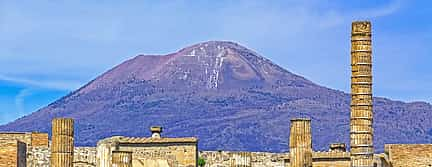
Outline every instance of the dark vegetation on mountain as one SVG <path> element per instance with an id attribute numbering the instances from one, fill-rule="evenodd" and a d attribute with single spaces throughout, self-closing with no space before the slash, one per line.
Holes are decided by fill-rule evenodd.
<path id="1" fill-rule="evenodd" d="M 140 55 L 119 65 L 105 73 L 81 88 L 36 112 L 0 127 L 1 131 L 37 131 L 50 132 L 50 120 L 55 117 L 73 117 L 76 122 L 76 146 L 94 146 L 98 140 L 115 135 L 136 136 L 149 136 L 149 126 L 160 125 L 166 128 L 162 136 L 178 137 L 185 136 L 195 136 L 199 138 L 199 149 L 204 150 L 238 150 L 284 152 L 288 150 L 290 119 L 298 117 L 308 117 L 312 119 L 313 146 L 315 150 L 327 150 L 329 143 L 342 142 L 349 144 L 349 94 L 317 85 L 278 66 L 254 52 L 235 43 L 227 42 L 211 41 L 190 46 L 175 53 L 162 56 L 148 55 Z M 378 151 L 382 151 L 384 143 L 430 143 L 432 139 L 432 105 L 423 102 L 407 103 L 381 98 L 374 98 L 374 110 L 375 146 Z"/>

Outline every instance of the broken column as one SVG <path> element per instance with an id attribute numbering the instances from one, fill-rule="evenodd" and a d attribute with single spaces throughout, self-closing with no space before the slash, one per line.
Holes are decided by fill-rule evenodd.
<path id="1" fill-rule="evenodd" d="M 74 120 L 70 118 L 56 118 L 52 120 L 52 134 L 51 157 L 51 167 L 72 167 L 73 165 L 74 140 Z"/>
<path id="2" fill-rule="evenodd" d="M 231 154 L 232 158 L 230 167 L 251 167 L 252 160 L 251 152 L 236 152 L 238 153 L 233 153 Z"/>
<path id="3" fill-rule="evenodd" d="M 290 142 L 289 140 L 290 148 L 290 166 L 293 167 L 312 167 L 312 148 L 311 125 L 311 119 L 299 118 L 297 119 L 292 119 L 291 121 L 290 136 Z"/>
<path id="4" fill-rule="evenodd" d="M 152 134 L 152 138 L 161 138 L 162 128 L 161 126 L 154 126 L 150 127 L 150 130 Z"/>
<path id="5" fill-rule="evenodd" d="M 346 147 L 345 143 L 334 143 L 330 144 L 329 152 L 346 152 Z"/>
<path id="6" fill-rule="evenodd" d="M 113 151 L 112 154 L 112 167 L 132 167 L 132 152 L 122 151 Z"/>
<path id="7" fill-rule="evenodd" d="M 372 125 L 373 119 L 372 102 L 373 104 L 372 87 L 372 58 L 371 35 L 371 23 L 367 21 L 352 22 L 351 47 L 351 65 L 352 69 L 351 86 L 351 108 L 350 131 L 351 159 L 351 167 L 373 167 L 373 129 Z"/>

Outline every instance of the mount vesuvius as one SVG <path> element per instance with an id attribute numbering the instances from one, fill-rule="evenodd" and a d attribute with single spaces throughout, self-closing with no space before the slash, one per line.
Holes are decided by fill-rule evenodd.
<path id="1" fill-rule="evenodd" d="M 76 119 L 75 141 L 78 146 L 95 145 L 98 140 L 115 135 L 134 136 L 149 136 L 148 128 L 153 125 L 160 125 L 164 127 L 164 136 L 195 136 L 199 138 L 199 150 L 237 150 L 281 152 L 288 150 L 290 119 L 297 117 L 308 117 L 312 119 L 313 146 L 315 150 L 326 150 L 329 143 L 338 142 L 349 144 L 350 95 L 346 93 L 321 86 L 282 68 L 251 50 L 232 42 L 211 41 L 197 44 L 167 55 L 140 55 L 121 64 L 103 74 L 74 92 L 31 114 L 0 127 L 1 131 L 35 131 L 50 132 L 52 117 L 70 117 Z M 422 102 L 407 103 L 381 98 L 374 98 L 374 142 L 377 151 L 382 151 L 384 143 L 431 143 L 432 137 L 432 105 Z"/>

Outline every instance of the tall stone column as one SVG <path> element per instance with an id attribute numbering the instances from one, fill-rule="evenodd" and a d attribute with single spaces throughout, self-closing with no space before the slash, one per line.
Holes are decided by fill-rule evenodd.
<path id="1" fill-rule="evenodd" d="M 290 134 L 290 167 L 312 167 L 312 148 L 311 125 L 311 120 L 309 119 L 292 119 L 291 121 Z"/>
<path id="2" fill-rule="evenodd" d="M 372 98 L 372 58 L 371 35 L 371 23 L 367 21 L 352 22 L 351 47 L 351 65 L 352 69 L 351 86 L 351 108 L 350 131 L 351 159 L 351 167 L 373 167 L 373 129 L 372 125 L 373 121 Z"/>
<path id="3" fill-rule="evenodd" d="M 51 167 L 73 167 L 73 163 L 74 141 L 74 120 L 70 118 L 56 118 L 52 120 L 52 134 L 51 157 Z"/>
<path id="4" fill-rule="evenodd" d="M 132 152 L 122 151 L 113 151 L 112 154 L 112 167 L 132 167 Z"/>

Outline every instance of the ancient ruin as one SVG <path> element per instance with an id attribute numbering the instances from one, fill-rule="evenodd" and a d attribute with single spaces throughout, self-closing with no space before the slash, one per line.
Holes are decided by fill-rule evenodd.
<path id="1" fill-rule="evenodd" d="M 115 159 L 112 159 L 114 152 L 118 151 L 123 152 L 131 152 L 132 166 L 137 167 L 150 167 L 148 166 L 161 167 L 175 166 L 182 167 L 192 167 L 197 165 L 198 152 L 197 145 L 198 140 L 194 137 L 186 138 L 167 138 L 161 136 L 162 127 L 151 127 L 152 136 L 147 138 L 140 138 L 116 136 L 99 141 L 97 145 L 97 166 L 104 167 L 111 167 L 112 163 Z"/>
<path id="2" fill-rule="evenodd" d="M 293 167 L 312 167 L 312 145 L 311 124 L 310 125 L 311 121 L 310 119 L 292 119 L 291 121 L 290 136 L 289 144 L 290 152 L 290 166 Z"/>
<path id="3" fill-rule="evenodd" d="M 112 158 L 111 156 L 112 162 L 112 167 L 132 167 L 132 152 L 124 151 L 112 151 Z"/>
<path id="4" fill-rule="evenodd" d="M 351 48 L 351 64 L 352 68 L 351 89 L 351 112 L 350 133 L 351 155 L 351 163 L 352 167 L 373 167 L 373 130 L 372 123 L 373 119 L 372 104 L 372 60 L 371 53 L 372 55 L 371 38 L 371 26 L 370 22 L 353 22 L 352 25 Z"/>
<path id="5" fill-rule="evenodd" d="M 52 134 L 51 157 L 51 167 L 72 167 L 73 165 L 74 142 L 74 120 L 69 118 L 56 118 L 52 120 Z"/>
<path id="6" fill-rule="evenodd" d="M 371 23 L 367 21 L 352 22 L 351 47 L 351 64 L 352 68 L 351 87 L 350 150 L 346 147 L 345 143 L 329 143 L 329 150 L 324 152 L 312 150 L 312 137 L 311 118 L 295 118 L 291 120 L 289 144 L 289 152 L 283 153 L 219 151 L 198 151 L 198 139 L 194 137 L 175 138 L 165 137 L 161 135 L 163 128 L 159 126 L 149 127 L 152 135 L 148 137 L 135 137 L 115 136 L 100 140 L 95 147 L 74 147 L 74 120 L 69 118 L 56 118 L 52 120 L 52 140 L 49 142 L 47 133 L 31 132 L 12 132 L 0 133 L 0 167 L 9 167 L 13 166 L 24 167 L 146 167 L 197 167 L 199 157 L 205 160 L 205 167 L 428 167 L 432 166 L 432 144 L 385 144 L 385 153 L 375 154 L 373 147 L 373 141 L 372 78 Z"/>

